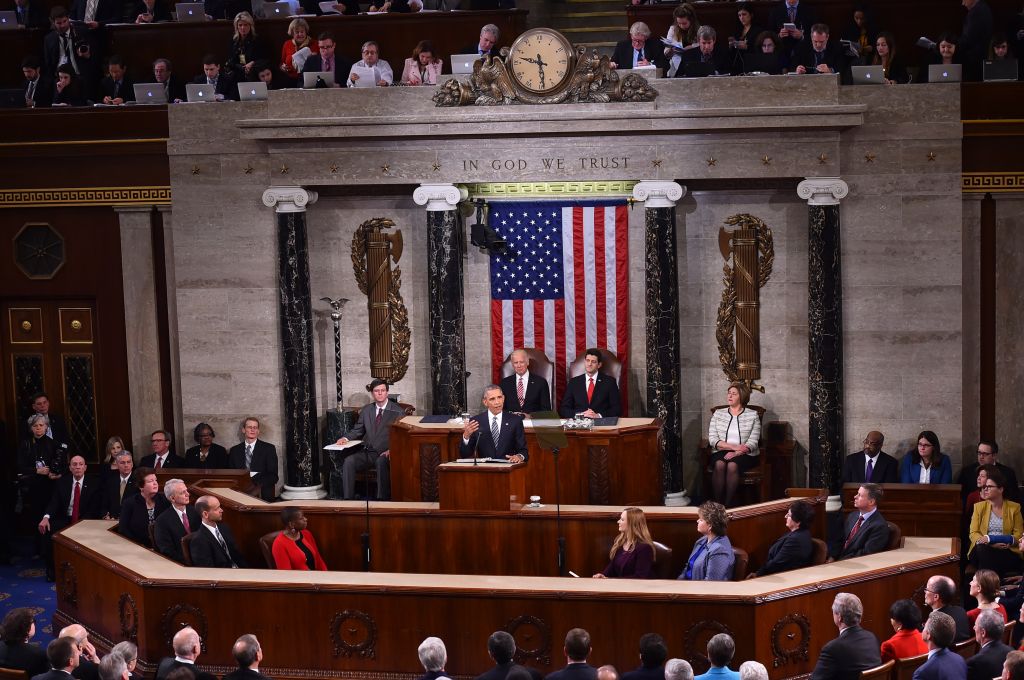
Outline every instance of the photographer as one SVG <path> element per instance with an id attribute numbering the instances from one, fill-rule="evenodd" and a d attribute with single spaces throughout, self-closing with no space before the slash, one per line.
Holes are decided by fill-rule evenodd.
<path id="1" fill-rule="evenodd" d="M 88 92 L 91 84 L 98 80 L 94 77 L 95 66 L 93 56 L 94 51 L 88 36 L 73 26 L 67 11 L 63 6 L 54 6 L 50 14 L 53 30 L 44 37 L 44 59 L 45 73 L 50 77 L 56 77 L 59 66 L 69 63 L 75 74 L 83 81 L 83 92 Z"/>

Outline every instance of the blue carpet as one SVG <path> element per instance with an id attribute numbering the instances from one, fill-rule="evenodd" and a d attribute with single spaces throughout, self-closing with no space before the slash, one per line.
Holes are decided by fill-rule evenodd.
<path id="1" fill-rule="evenodd" d="M 0 619 L 12 609 L 23 607 L 30 607 L 35 614 L 36 634 L 32 641 L 39 643 L 43 648 L 53 639 L 52 620 L 56 605 L 55 584 L 46 582 L 44 565 L 41 559 L 37 557 L 33 558 L 35 543 L 32 539 L 17 540 L 13 547 L 15 555 L 10 564 L 0 564 Z"/>

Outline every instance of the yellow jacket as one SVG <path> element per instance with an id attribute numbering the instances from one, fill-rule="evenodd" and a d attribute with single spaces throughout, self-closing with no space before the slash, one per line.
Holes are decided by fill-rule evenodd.
<path id="1" fill-rule="evenodd" d="M 1021 513 L 1021 505 L 1013 501 L 1003 500 L 1003 520 L 1004 534 L 1009 534 L 1013 536 L 1014 542 L 1010 547 L 1016 554 L 1020 555 L 1019 542 L 1024 530 L 1024 524 Z M 971 521 L 969 537 L 970 543 L 969 556 L 980 537 L 987 534 L 992 504 L 988 501 L 981 501 L 975 504 Z"/>

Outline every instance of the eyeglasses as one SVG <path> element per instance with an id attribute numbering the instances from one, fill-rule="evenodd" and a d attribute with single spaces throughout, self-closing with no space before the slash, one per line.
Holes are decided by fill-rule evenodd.
<path id="1" fill-rule="evenodd" d="M 978 487 L 983 490 L 989 490 L 997 488 L 999 488 L 998 486 L 989 484 L 988 484 Z"/>
<path id="2" fill-rule="evenodd" d="M 995 455 L 994 452 L 988 451 L 984 451 L 978 450 L 977 453 L 978 456 L 991 456 Z"/>
<path id="3" fill-rule="evenodd" d="M 151 439 L 151 443 L 157 443 L 169 441 L 166 439 Z"/>

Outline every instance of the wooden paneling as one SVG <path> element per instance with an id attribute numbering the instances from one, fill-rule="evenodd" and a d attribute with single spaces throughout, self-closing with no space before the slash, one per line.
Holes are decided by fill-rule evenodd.
<path id="1" fill-rule="evenodd" d="M 905 536 L 960 537 L 962 510 L 961 487 L 957 485 L 883 484 L 884 496 L 877 507 L 885 519 L 898 525 Z M 853 511 L 853 497 L 859 488 L 859 484 L 846 484 L 843 488 L 843 512 L 847 513 Z"/>

